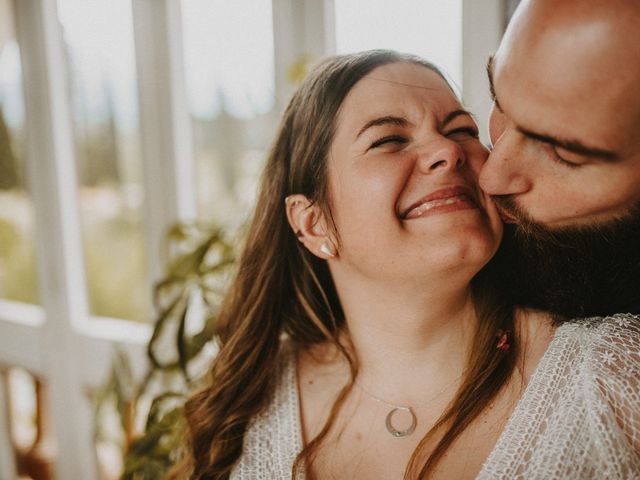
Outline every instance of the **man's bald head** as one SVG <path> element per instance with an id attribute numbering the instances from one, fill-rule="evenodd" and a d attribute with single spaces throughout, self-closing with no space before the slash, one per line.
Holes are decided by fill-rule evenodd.
<path id="1" fill-rule="evenodd" d="M 564 56 L 564 61 L 573 56 L 572 65 L 580 68 L 582 73 L 588 72 L 594 64 L 611 67 L 625 67 L 623 72 L 627 77 L 640 71 L 640 2 L 633 0 L 530 0 L 523 2 L 516 12 L 501 43 L 500 51 L 507 55 L 535 55 L 536 59 L 545 63 Z M 631 66 L 636 72 L 628 71 Z"/>
<path id="2" fill-rule="evenodd" d="M 592 95 L 582 100 L 590 102 L 597 100 L 612 103 L 619 109 L 636 108 L 635 114 L 640 116 L 640 93 L 636 99 L 638 104 L 629 104 L 627 100 L 634 100 L 632 93 L 637 87 L 640 76 L 640 1 L 628 0 L 609 0 L 605 1 L 583 0 L 535 0 L 524 2 L 516 12 L 501 44 L 498 56 L 502 56 L 503 64 L 517 64 L 528 63 L 531 69 L 537 69 L 538 78 L 556 86 L 585 92 L 591 90 Z M 544 89 L 545 83 L 538 85 L 531 81 L 532 86 Z M 568 103 L 574 100 L 570 94 L 564 99 Z"/>
<path id="3" fill-rule="evenodd" d="M 640 13 L 640 2 L 633 0 L 523 0 L 514 14 L 503 40 L 507 38 L 512 31 L 519 28 L 524 28 L 538 35 L 558 29 L 562 30 L 576 28 L 581 30 L 593 26 L 612 29 L 608 31 L 612 34 L 619 33 L 623 36 L 637 32 L 637 23 Z"/>

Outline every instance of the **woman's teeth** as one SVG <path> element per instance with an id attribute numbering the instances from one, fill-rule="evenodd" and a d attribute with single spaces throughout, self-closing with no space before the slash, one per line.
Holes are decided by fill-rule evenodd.
<path id="1" fill-rule="evenodd" d="M 458 202 L 469 202 L 469 198 L 465 195 L 457 195 L 457 196 L 434 200 L 424 203 L 420 205 L 412 210 L 407 214 L 407 218 L 410 218 L 422 215 L 424 213 L 434 208 L 442 206 L 451 205 Z"/>

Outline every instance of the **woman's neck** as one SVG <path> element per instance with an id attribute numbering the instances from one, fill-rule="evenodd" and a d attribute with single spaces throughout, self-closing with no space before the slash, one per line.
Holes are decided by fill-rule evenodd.
<path id="1" fill-rule="evenodd" d="M 453 289 L 453 284 L 445 281 L 432 283 L 443 288 L 412 288 L 404 284 L 402 288 L 386 285 L 375 285 L 351 280 L 343 285 L 336 283 L 345 315 L 349 338 L 357 356 L 359 368 L 358 382 L 391 401 L 412 402 L 411 398 L 428 398 L 429 394 L 461 375 L 464 369 L 476 324 L 474 302 L 468 286 Z"/>
<path id="2" fill-rule="evenodd" d="M 556 330 L 551 314 L 544 312 L 527 309 L 517 308 L 515 312 L 514 320 L 519 342 L 519 355 L 518 368 L 523 380 L 523 385 L 527 384 L 530 377 L 533 373 L 552 340 Z"/>

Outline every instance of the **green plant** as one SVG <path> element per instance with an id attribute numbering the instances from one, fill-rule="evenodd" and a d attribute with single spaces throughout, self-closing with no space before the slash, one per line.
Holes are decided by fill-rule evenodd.
<path id="1" fill-rule="evenodd" d="M 233 243 L 219 230 L 207 228 L 197 224 L 187 224 L 174 227 L 168 235 L 169 261 L 166 278 L 158 284 L 155 290 L 155 304 L 158 315 L 147 350 L 149 362 L 148 369 L 141 382 L 136 383 L 129 360 L 123 352 L 116 353 L 110 377 L 98 394 L 96 412 L 97 426 L 96 431 L 97 441 L 104 441 L 109 437 L 114 438 L 113 424 L 110 435 L 105 425 L 109 416 L 118 418 L 116 437 L 123 451 L 124 465 L 122 479 L 129 480 L 161 478 L 179 456 L 185 426 L 182 415 L 183 402 L 191 391 L 196 387 L 215 350 L 214 331 L 217 312 L 226 284 L 233 271 L 235 255 Z M 139 419 L 144 419 L 144 425 L 136 427 Z"/>

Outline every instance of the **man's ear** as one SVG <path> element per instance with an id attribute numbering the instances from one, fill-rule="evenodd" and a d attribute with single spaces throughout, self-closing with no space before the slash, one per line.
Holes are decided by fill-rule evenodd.
<path id="1" fill-rule="evenodd" d="M 308 200 L 307 197 L 301 194 L 295 194 L 285 198 L 285 203 L 288 222 L 299 241 L 303 243 L 308 250 L 319 258 L 326 259 L 335 258 L 337 254 L 335 243 L 329 234 L 326 221 L 319 207 Z"/>

